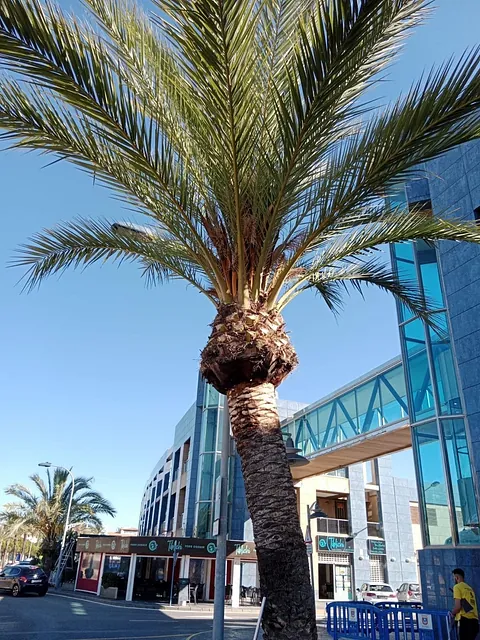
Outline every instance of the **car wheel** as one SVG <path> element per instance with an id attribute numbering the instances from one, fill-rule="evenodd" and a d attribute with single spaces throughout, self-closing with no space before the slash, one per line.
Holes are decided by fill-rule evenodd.
<path id="1" fill-rule="evenodd" d="M 12 596 L 14 597 L 18 597 L 20 594 L 20 588 L 16 583 L 12 588 Z"/>
<path id="2" fill-rule="evenodd" d="M 39 590 L 38 594 L 41 598 L 42 597 L 46 596 L 47 592 L 47 589 L 44 589 L 40 591 Z"/>

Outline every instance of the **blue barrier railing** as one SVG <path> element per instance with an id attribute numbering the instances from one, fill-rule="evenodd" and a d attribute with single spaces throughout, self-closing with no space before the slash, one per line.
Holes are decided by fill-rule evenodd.
<path id="1" fill-rule="evenodd" d="M 335 602 L 327 605 L 327 632 L 336 640 L 346 639 L 357 640 L 456 640 L 456 631 L 452 624 L 451 614 L 447 611 L 439 611 L 427 610 L 416 607 L 410 607 L 394 606 L 398 603 L 386 603 L 382 606 L 351 602 Z"/>
<path id="2" fill-rule="evenodd" d="M 384 602 L 379 602 L 374 604 L 377 608 L 384 609 L 390 609 L 394 608 L 397 609 L 402 608 L 423 609 L 423 603 L 417 602 L 392 602 L 386 601 Z"/>
<path id="3" fill-rule="evenodd" d="M 327 614 L 327 631 L 335 640 L 340 639 L 365 640 L 381 640 L 380 632 L 382 628 L 383 611 L 371 605 L 364 603 L 341 602 L 329 603 L 326 608 Z"/>

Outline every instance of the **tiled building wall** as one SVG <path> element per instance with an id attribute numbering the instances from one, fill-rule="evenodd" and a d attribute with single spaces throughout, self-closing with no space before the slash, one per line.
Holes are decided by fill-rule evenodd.
<path id="1" fill-rule="evenodd" d="M 367 520 L 365 496 L 365 485 L 363 464 L 357 464 L 349 467 L 348 472 L 350 487 L 349 504 L 350 512 L 351 528 L 354 535 L 354 551 L 353 556 L 355 589 L 359 589 L 363 583 L 370 581 L 370 565 L 367 544 Z"/>
<path id="2" fill-rule="evenodd" d="M 478 487 L 480 480 L 480 246 L 464 243 L 440 242 L 439 247 L 440 261 L 451 324 L 452 333 L 467 416 L 471 447 L 471 460 Z M 475 220 L 474 210 L 480 206 L 480 142 L 473 142 L 457 148 L 440 158 L 429 162 L 426 166 L 434 214 L 468 220 Z M 419 552 L 422 569 L 423 598 L 428 605 L 440 608 L 450 608 L 452 603 L 449 588 L 452 584 L 451 570 L 458 566 L 465 568 L 467 581 L 480 593 L 480 546 L 468 548 L 427 549 Z"/>
<path id="3" fill-rule="evenodd" d="M 480 478 L 480 246 L 466 243 L 442 242 L 439 246 L 440 259 L 455 348 L 472 443 L 473 464 L 478 481 Z M 470 220 L 474 220 L 474 210 L 480 206 L 480 142 L 474 142 L 460 147 L 440 158 L 428 163 L 427 168 L 429 172 L 432 203 L 435 214 Z"/>

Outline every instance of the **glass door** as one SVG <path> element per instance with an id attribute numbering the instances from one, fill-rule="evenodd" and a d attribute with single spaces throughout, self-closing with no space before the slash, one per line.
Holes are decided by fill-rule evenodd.
<path id="1" fill-rule="evenodd" d="M 335 600 L 352 600 L 351 574 L 351 567 L 347 565 L 335 565 Z"/>

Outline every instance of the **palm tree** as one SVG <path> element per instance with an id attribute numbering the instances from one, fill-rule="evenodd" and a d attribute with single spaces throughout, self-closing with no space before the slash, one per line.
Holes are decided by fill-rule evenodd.
<path id="1" fill-rule="evenodd" d="M 40 552 L 43 556 L 46 569 L 50 569 L 57 554 L 59 545 L 64 529 L 71 488 L 68 471 L 56 468 L 52 476 L 47 469 L 47 483 L 37 473 L 29 477 L 34 486 L 33 490 L 23 484 L 15 484 L 8 487 L 5 492 L 19 500 L 5 506 L 0 518 L 10 538 L 20 537 L 26 533 L 33 533 L 39 538 Z M 102 526 L 100 515 L 114 516 L 116 512 L 112 505 L 99 493 L 92 489 L 93 478 L 77 477 L 75 483 L 70 518 L 71 530 L 86 526 L 101 530 Z"/>
<path id="2" fill-rule="evenodd" d="M 232 427 L 241 461 L 257 548 L 261 586 L 267 602 L 263 626 L 266 640 L 316 639 L 315 614 L 305 547 L 298 519 L 295 493 L 279 425 L 274 391 L 298 363 L 281 315 L 287 304 L 305 290 L 316 290 L 332 310 L 338 309 L 346 286 L 374 285 L 392 293 L 418 315 L 425 318 L 426 302 L 412 284 L 400 282 L 374 251 L 378 245 L 418 239 L 480 241 L 480 231 L 472 225 L 384 207 L 380 197 L 414 167 L 480 134 L 480 58 L 478 48 L 432 71 L 390 106 L 381 109 L 364 94 L 377 82 L 410 31 L 427 16 L 429 0 L 155 0 L 158 11 L 152 19 L 127 0 L 84 0 L 92 12 L 87 22 L 76 21 L 53 4 L 42 5 L 40 0 L 0 0 L 0 60 L 13 74 L 0 80 L 0 123 L 4 140 L 19 148 L 37 150 L 74 163 L 109 188 L 137 214 L 146 215 L 146 226 L 113 224 L 106 220 L 78 219 L 41 232 L 24 247 L 16 263 L 27 268 L 26 287 L 35 287 L 48 275 L 110 259 L 137 262 L 148 283 L 157 284 L 172 278 L 184 279 L 212 301 L 215 312 L 211 335 L 201 357 L 201 373 L 211 385 L 227 396 Z"/>

